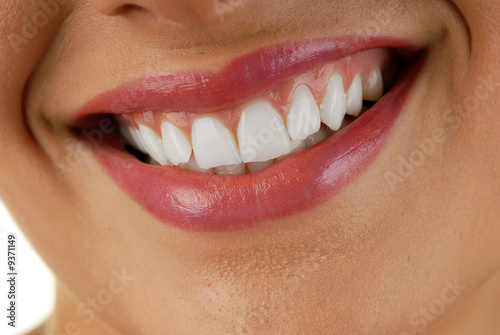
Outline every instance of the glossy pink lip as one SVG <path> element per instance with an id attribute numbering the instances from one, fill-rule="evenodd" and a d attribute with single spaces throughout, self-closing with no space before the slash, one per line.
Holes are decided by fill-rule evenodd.
<path id="1" fill-rule="evenodd" d="M 309 209 L 332 197 L 360 175 L 376 157 L 385 143 L 403 108 L 421 67 L 417 66 L 372 108 L 348 127 L 315 146 L 285 159 L 257 174 L 238 176 L 218 176 L 192 172 L 173 167 L 161 167 L 146 165 L 109 143 L 96 148 L 97 157 L 111 177 L 138 203 L 163 223 L 189 231 L 224 231 L 249 227 L 268 220 L 285 216 Z M 218 74 L 198 75 L 182 74 L 177 82 L 172 74 L 148 78 L 117 89 L 98 97 L 82 110 L 79 116 L 105 112 L 119 113 L 137 110 L 172 107 L 190 109 L 216 107 L 221 104 L 231 103 L 250 98 L 270 85 L 321 62 L 372 48 L 406 46 L 402 41 L 359 39 L 323 40 L 266 49 L 234 61 Z M 116 105 L 124 93 L 146 97 L 136 104 Z M 246 86 L 242 93 L 228 94 L 225 89 L 241 85 Z M 197 82 L 202 78 L 211 78 L 201 83 Z"/>
<path id="2" fill-rule="evenodd" d="M 185 110 L 201 112 L 252 99 L 287 79 L 323 63 L 340 59 L 355 53 L 377 48 L 407 48 L 412 49 L 406 41 L 395 39 L 385 38 L 344 37 L 335 39 L 327 38 L 298 42 L 265 48 L 236 59 L 229 63 L 218 72 L 199 73 L 179 72 L 161 74 L 138 80 L 122 86 L 98 96 L 82 108 L 77 115 L 77 119 L 93 114 L 102 113 L 120 114 L 148 110 Z"/>

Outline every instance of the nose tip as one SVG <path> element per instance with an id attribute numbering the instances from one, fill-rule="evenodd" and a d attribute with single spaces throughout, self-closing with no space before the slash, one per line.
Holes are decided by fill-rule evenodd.
<path id="1" fill-rule="evenodd" d="M 177 24 L 189 26 L 208 22 L 219 19 L 237 9 L 245 0 L 131 0 L 127 1 L 121 0 L 87 0 L 95 9 L 104 15 L 113 16 L 119 15 L 132 8 L 140 8 Z"/>

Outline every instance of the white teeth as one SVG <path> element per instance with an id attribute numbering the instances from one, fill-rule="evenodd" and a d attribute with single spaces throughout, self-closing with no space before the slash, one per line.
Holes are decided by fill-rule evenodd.
<path id="1" fill-rule="evenodd" d="M 321 120 L 331 129 L 335 131 L 339 130 L 341 126 L 343 120 L 346 113 L 346 95 L 344 90 L 343 81 L 342 77 L 338 74 L 336 74 L 330 78 L 327 85 L 326 94 L 323 101 L 321 105 Z"/>
<path id="2" fill-rule="evenodd" d="M 296 90 L 294 95 L 293 102 L 288 112 L 287 123 L 288 133 L 293 140 L 303 140 L 320 129 L 321 123 L 319 110 L 315 99 L 308 87 L 304 85 L 300 85 Z"/>
<path id="3" fill-rule="evenodd" d="M 129 128 L 132 139 L 131 143 L 135 148 L 144 153 L 147 153 L 147 150 L 143 140 L 141 134 L 139 130 L 134 128 Z"/>
<path id="4" fill-rule="evenodd" d="M 181 163 L 187 163 L 191 157 L 192 149 L 190 144 L 180 129 L 175 126 L 168 121 L 164 121 L 161 125 L 161 130 L 163 142 L 163 146 L 167 157 L 172 164 L 177 165 Z"/>
<path id="5" fill-rule="evenodd" d="M 198 118 L 193 124 L 192 129 L 192 138 L 194 155 L 198 164 L 201 169 L 207 169 L 219 166 L 238 164 L 242 162 L 241 157 L 232 134 L 220 121 L 210 117 Z"/>
<path id="6" fill-rule="evenodd" d="M 156 136 L 156 135 L 152 130 L 147 127 L 143 125 L 139 125 L 140 135 L 142 136 L 143 142 L 148 154 L 154 159 L 162 165 L 167 165 L 169 162 L 167 157 L 164 152 L 162 140 Z"/>
<path id="7" fill-rule="evenodd" d="M 132 129 L 129 127 L 120 125 L 119 128 L 121 133 L 125 138 L 127 142 L 127 143 L 132 145 L 138 149 L 139 149 L 132 134 Z"/>
<path id="8" fill-rule="evenodd" d="M 367 81 L 365 84 L 363 92 L 363 99 L 369 101 L 378 101 L 382 97 L 384 88 L 383 78 L 382 73 L 380 67 L 376 67 L 369 76 Z"/>
<path id="9" fill-rule="evenodd" d="M 305 141 L 294 140 L 290 143 L 288 153 L 278 158 L 275 160 L 279 161 L 288 156 L 294 153 L 296 153 L 306 149 Z"/>
<path id="10" fill-rule="evenodd" d="M 363 105 L 363 90 L 361 78 L 359 74 L 354 77 L 354 78 L 352 83 L 346 94 L 347 103 L 346 110 L 346 114 L 352 115 L 354 116 L 358 116 L 362 109 Z"/>
<path id="11" fill-rule="evenodd" d="M 194 155 L 195 154 L 193 154 L 188 162 L 189 163 L 181 163 L 178 167 L 183 169 L 192 171 L 204 173 L 209 174 L 213 174 L 215 170 L 211 169 L 202 169 L 198 164 Z"/>
<path id="12" fill-rule="evenodd" d="M 270 161 L 261 162 L 257 162 L 247 163 L 247 166 L 250 172 L 253 173 L 257 173 L 275 164 L 275 160 L 268 160 Z"/>
<path id="13" fill-rule="evenodd" d="M 261 162 L 276 158 L 288 153 L 291 140 L 282 119 L 270 104 L 266 102 L 258 102 L 245 109 L 241 116 L 237 132 L 241 155 L 244 162 Z"/>
<path id="14" fill-rule="evenodd" d="M 345 92 L 343 80 L 340 74 L 335 74 L 330 77 L 326 86 L 324 99 L 319 107 L 310 89 L 304 84 L 298 86 L 294 92 L 293 99 L 288 112 L 286 126 L 280 115 L 269 102 L 260 101 L 249 106 L 241 113 L 236 136 L 218 120 L 212 117 L 202 117 L 193 121 L 191 132 L 191 139 L 172 123 L 164 120 L 161 125 L 161 138 L 157 137 L 154 131 L 146 126 L 139 124 L 139 129 L 129 126 L 120 126 L 120 130 L 129 144 L 150 156 L 147 161 L 152 165 L 175 165 L 181 168 L 205 173 L 223 175 L 241 175 L 249 172 L 254 173 L 264 170 L 289 155 L 311 147 L 324 140 L 350 122 L 351 118 L 345 118 L 345 114 L 357 116 L 363 111 L 363 100 L 378 101 L 383 95 L 384 86 L 381 68 L 375 67 L 363 87 L 360 74 L 355 75 L 349 88 Z M 322 128 L 321 121 L 326 125 Z"/>
<path id="15" fill-rule="evenodd" d="M 146 160 L 146 163 L 150 165 L 156 166 L 160 166 L 162 165 L 150 156 L 148 156 Z"/>
<path id="16" fill-rule="evenodd" d="M 246 166 L 243 162 L 239 164 L 222 166 L 215 168 L 215 173 L 219 175 L 240 175 L 245 174 L 246 168 Z"/>
<path id="17" fill-rule="evenodd" d="M 301 140 L 295 140 L 291 142 L 289 148 L 289 154 L 292 153 L 298 152 L 304 149 L 305 149 L 305 141 Z"/>
<path id="18" fill-rule="evenodd" d="M 308 148 L 322 141 L 328 137 L 326 130 L 322 129 L 321 128 L 318 132 L 310 136 L 305 140 L 305 144 L 306 148 Z"/>

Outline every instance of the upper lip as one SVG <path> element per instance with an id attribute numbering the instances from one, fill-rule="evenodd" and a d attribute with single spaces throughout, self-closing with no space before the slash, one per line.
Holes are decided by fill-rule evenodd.
<path id="1" fill-rule="evenodd" d="M 378 48 L 410 48 L 408 41 L 387 37 L 374 38 L 370 37 L 341 37 L 339 38 L 327 38 L 289 43 L 262 49 L 236 59 L 224 66 L 220 71 L 203 73 L 187 72 L 160 73 L 127 83 L 95 97 L 76 113 L 75 122 L 90 115 L 106 113 L 113 114 L 122 114 L 148 110 L 171 110 L 208 111 L 251 99 L 257 97 L 262 93 L 298 73 L 306 71 L 319 64 L 336 60 L 358 52 Z"/>

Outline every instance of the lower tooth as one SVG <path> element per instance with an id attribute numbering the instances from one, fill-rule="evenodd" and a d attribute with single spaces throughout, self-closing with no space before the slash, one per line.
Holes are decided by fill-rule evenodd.
<path id="1" fill-rule="evenodd" d="M 200 172 L 208 174 L 213 174 L 215 170 L 211 169 L 201 169 L 196 161 L 194 154 L 193 153 L 188 163 L 182 163 L 178 165 L 178 167 L 183 169 L 198 172 Z"/>
<path id="2" fill-rule="evenodd" d="M 146 161 L 147 164 L 154 166 L 160 166 L 162 165 L 153 158 L 149 156 L 148 157 Z"/>
<path id="3" fill-rule="evenodd" d="M 257 173 L 271 166 L 275 163 L 275 160 L 268 160 L 270 161 L 260 162 L 255 162 L 247 163 L 247 166 L 250 172 L 253 173 Z"/>
<path id="4" fill-rule="evenodd" d="M 276 161 L 279 161 L 293 154 L 301 151 L 305 149 L 306 149 L 305 141 L 293 140 L 290 144 L 288 153 L 285 154 L 277 158 Z"/>
<path id="5" fill-rule="evenodd" d="M 311 147 L 320 142 L 324 140 L 328 137 L 327 131 L 326 130 L 322 128 L 321 130 L 305 139 L 305 144 L 306 148 L 307 148 Z"/>
<path id="6" fill-rule="evenodd" d="M 302 141 L 295 140 L 290 143 L 290 150 L 289 154 L 298 152 L 303 150 L 306 148 L 305 143 L 306 142 Z"/>
<path id="7" fill-rule="evenodd" d="M 246 166 L 244 163 L 240 163 L 242 164 L 229 165 L 217 167 L 215 169 L 215 173 L 219 175 L 241 175 L 245 174 L 246 170 Z"/>

